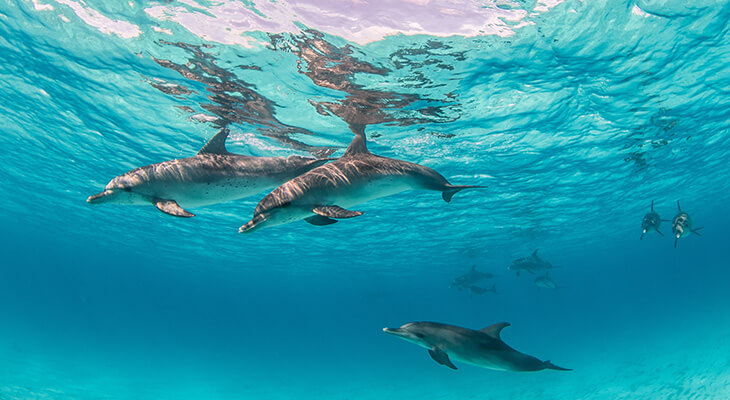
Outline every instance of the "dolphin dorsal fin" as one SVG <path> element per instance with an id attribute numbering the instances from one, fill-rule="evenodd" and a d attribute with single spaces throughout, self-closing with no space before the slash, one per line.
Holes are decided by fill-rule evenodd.
<path id="1" fill-rule="evenodd" d="M 357 154 L 371 154 L 367 148 L 367 140 L 365 134 L 357 134 L 347 149 L 343 156 L 343 157 L 356 155 Z"/>
<path id="2" fill-rule="evenodd" d="M 510 326 L 511 324 L 507 322 L 500 322 L 502 323 L 497 323 L 482 329 L 479 331 L 490 336 L 494 338 L 502 340 L 501 339 L 500 334 L 502 330 L 506 327 Z"/>
<path id="3" fill-rule="evenodd" d="M 229 130 L 227 128 L 223 128 L 208 141 L 201 149 L 198 154 L 219 154 L 224 155 L 229 154 L 225 146 L 225 142 L 229 134 Z"/>
<path id="4" fill-rule="evenodd" d="M 534 258 L 538 258 L 538 249 L 537 249 L 532 253 L 532 257 Z"/>

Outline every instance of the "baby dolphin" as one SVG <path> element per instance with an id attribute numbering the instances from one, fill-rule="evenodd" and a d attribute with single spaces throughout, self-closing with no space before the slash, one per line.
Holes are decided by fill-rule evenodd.
<path id="1" fill-rule="evenodd" d="M 425 348 L 436 362 L 453 369 L 458 369 L 450 360 L 454 360 L 489 369 L 511 371 L 537 371 L 545 369 L 551 369 L 565 371 L 569 370 L 555 365 L 548 361 L 542 361 L 529 355 L 516 351 L 501 340 L 500 333 L 510 323 L 504 322 L 495 324 L 478 331 L 451 325 L 432 322 L 410 322 L 398 328 L 384 328 L 383 331 Z"/>
<path id="2" fill-rule="evenodd" d="M 675 249 L 679 238 L 687 236 L 691 233 L 693 233 L 699 236 L 703 236 L 697 231 L 703 229 L 702 227 L 693 229 L 693 224 L 691 219 L 688 213 L 682 211 L 679 201 L 677 200 L 678 214 L 674 216 L 672 223 L 672 231 L 675 237 L 674 245 Z"/>
<path id="3" fill-rule="evenodd" d="M 374 155 L 367 150 L 365 134 L 357 134 L 342 157 L 329 164 L 318 167 L 279 186 L 260 201 L 256 208 L 252 219 L 239 229 L 239 233 L 249 233 L 259 229 L 288 223 L 303 219 L 312 225 L 327 225 L 335 223 L 339 219 L 356 217 L 364 214 L 359 211 L 352 211 L 347 208 L 378 198 L 413 189 L 419 189 L 440 191 L 444 200 L 448 203 L 454 194 L 464 189 L 484 186 L 452 185 L 441 175 L 433 169 L 413 163 Z"/>
<path id="4" fill-rule="evenodd" d="M 535 284 L 538 288 L 557 289 L 557 285 L 555 281 L 549 276 L 549 272 L 546 272 L 545 275 L 539 276 L 534 280 Z"/>
<path id="5" fill-rule="evenodd" d="M 651 211 L 644 216 L 642 222 L 642 233 L 640 239 L 643 239 L 644 235 L 647 233 L 654 231 L 664 237 L 663 233 L 659 230 L 661 223 L 668 220 L 662 220 L 659 215 L 654 209 L 654 202 L 652 199 L 651 206 Z"/>
<path id="6" fill-rule="evenodd" d="M 514 261 L 508 268 L 510 270 L 516 271 L 516 275 L 519 276 L 522 270 L 526 271 L 532 274 L 542 271 L 546 271 L 557 267 L 542 259 L 538 255 L 538 250 L 535 250 L 530 257 L 526 257 L 520 258 Z"/>
<path id="7" fill-rule="evenodd" d="M 228 129 L 222 129 L 193 157 L 167 161 L 138 168 L 112 179 L 101 193 L 91 196 L 87 199 L 87 203 L 152 204 L 166 214 L 178 217 L 193 217 L 193 214 L 182 207 L 196 207 L 229 201 L 249 196 L 275 186 L 325 163 L 333 159 L 316 159 L 297 156 L 284 157 L 261 157 L 247 156 L 230 153 L 225 149 L 225 142 L 229 133 Z"/>
<path id="8" fill-rule="evenodd" d="M 466 287 L 471 286 L 481 281 L 486 279 L 490 279 L 494 278 L 498 276 L 491 273 L 486 273 L 476 270 L 475 264 L 470 271 L 463 275 L 459 276 L 453 280 L 449 287 L 451 288 L 458 287 Z"/>

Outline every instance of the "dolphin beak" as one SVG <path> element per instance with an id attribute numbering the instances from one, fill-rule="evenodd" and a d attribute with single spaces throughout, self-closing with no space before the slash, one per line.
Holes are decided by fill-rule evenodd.
<path id="1" fill-rule="evenodd" d="M 400 333 L 400 328 L 394 328 L 396 329 L 386 327 L 382 329 L 383 331 L 383 332 L 396 336 L 403 336 L 401 332 Z"/>
<path id="2" fill-rule="evenodd" d="M 239 228 L 238 233 L 250 233 L 252 232 L 258 228 L 255 219 L 252 219 L 247 223 Z"/>
<path id="3" fill-rule="evenodd" d="M 108 189 L 96 194 L 88 197 L 86 201 L 92 204 L 96 203 L 100 203 L 103 198 L 112 194 L 113 192 L 114 191 Z"/>

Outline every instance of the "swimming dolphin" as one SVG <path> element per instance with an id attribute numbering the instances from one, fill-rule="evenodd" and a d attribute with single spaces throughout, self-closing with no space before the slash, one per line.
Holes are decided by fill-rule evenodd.
<path id="1" fill-rule="evenodd" d="M 497 277 L 499 276 L 491 273 L 486 273 L 476 270 L 476 266 L 472 266 L 471 270 L 465 274 L 458 277 L 453 280 L 449 287 L 451 288 L 458 287 L 466 287 L 471 286 L 483 280 Z"/>
<path id="2" fill-rule="evenodd" d="M 445 178 L 433 169 L 409 162 L 377 156 L 367 150 L 365 134 L 357 134 L 342 157 L 329 164 L 318 167 L 283 184 L 275 189 L 260 201 L 256 208 L 252 219 L 239 229 L 239 233 L 249 233 L 259 229 L 288 223 L 303 219 L 312 225 L 327 225 L 335 223 L 339 219 L 356 217 L 364 214 L 359 211 L 352 211 L 347 208 L 378 198 L 413 189 L 420 189 L 440 191 L 444 200 L 448 203 L 454 194 L 464 189 L 483 187 L 481 186 L 451 185 Z"/>
<path id="3" fill-rule="evenodd" d="M 496 295 L 500 294 L 496 291 L 496 285 L 493 284 L 490 288 L 484 288 L 474 285 L 466 287 L 469 291 L 469 296 L 471 300 L 475 294 L 478 295 L 482 295 L 488 293 L 492 293 Z"/>
<path id="4" fill-rule="evenodd" d="M 520 271 L 524 270 L 532 274 L 542 271 L 546 271 L 550 269 L 559 268 L 556 266 L 554 266 L 548 262 L 541 259 L 538 255 L 538 250 L 535 250 L 530 257 L 526 257 L 520 258 L 514 261 L 508 268 L 510 270 L 516 271 L 516 275 L 519 276 L 520 275 Z"/>
<path id="5" fill-rule="evenodd" d="M 545 275 L 539 276 L 534 280 L 535 284 L 538 288 L 544 288 L 553 289 L 553 290 L 557 289 L 557 285 L 555 281 L 549 276 L 549 272 L 546 272 Z"/>
<path id="6" fill-rule="evenodd" d="M 138 168 L 112 179 L 101 193 L 91 196 L 87 199 L 87 203 L 151 204 L 166 214 L 178 217 L 193 217 L 193 214 L 184 208 L 201 206 L 224 202 L 249 196 L 278 185 L 333 159 L 318 159 L 296 156 L 284 157 L 255 157 L 229 153 L 225 147 L 225 141 L 229 133 L 228 129 L 223 129 L 207 142 L 197 155 L 187 158 L 167 161 Z"/>
<path id="7" fill-rule="evenodd" d="M 652 199 L 651 207 L 651 211 L 644 216 L 642 222 L 642 233 L 640 239 L 643 239 L 644 235 L 647 233 L 654 231 L 664 237 L 663 233 L 659 229 L 662 222 L 668 222 L 668 220 L 662 220 L 659 215 L 654 209 L 654 202 Z"/>
<path id="8" fill-rule="evenodd" d="M 545 369 L 568 371 L 569 369 L 561 368 L 548 361 L 541 361 L 534 357 L 518 352 L 503 342 L 500 336 L 502 329 L 510 325 L 506 322 L 498 323 L 477 331 L 456 326 L 432 322 L 410 322 L 398 328 L 384 328 L 383 331 L 425 348 L 436 362 L 453 369 L 457 369 L 451 360 L 459 361 L 481 367 L 498 370 L 513 371 L 537 371 Z"/>
<path id="9" fill-rule="evenodd" d="M 677 201 L 678 213 L 674 217 L 672 223 L 672 231 L 675 237 L 674 246 L 676 249 L 679 238 L 687 236 L 691 233 L 693 233 L 699 236 L 703 236 L 697 231 L 703 229 L 702 227 L 693 229 L 693 224 L 691 219 L 688 213 L 682 211 L 679 201 Z"/>

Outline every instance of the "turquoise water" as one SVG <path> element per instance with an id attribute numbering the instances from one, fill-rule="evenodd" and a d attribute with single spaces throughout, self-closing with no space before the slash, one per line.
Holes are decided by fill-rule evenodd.
<path id="1" fill-rule="evenodd" d="M 0 272 L 0 399 L 384 399 L 721 399 L 730 397 L 729 233 L 730 167 L 730 2 L 713 1 L 508 1 L 460 2 L 213 1 L 2 0 L 0 6 L 0 140 L 2 146 L 0 208 L 3 260 Z M 339 156 L 361 126 L 373 153 L 433 167 L 453 183 L 487 185 L 488 189 L 465 191 L 446 204 L 436 192 L 410 191 L 358 205 L 365 215 L 320 228 L 301 221 L 244 235 L 237 233 L 266 191 L 246 199 L 193 209 L 195 219 L 172 218 L 150 206 L 90 205 L 84 199 L 102 189 L 110 179 L 138 166 L 194 155 L 220 128 L 230 128 L 229 151 L 254 156 Z M 380 331 L 423 319 L 478 329 L 504 320 L 513 323 L 501 336 L 515 348 L 574 371 L 499 372 L 458 363 L 456 372 L 435 363 L 424 350 Z M 675 250 L 669 224 L 639 241 L 641 221 L 653 200 L 662 218 L 672 219 L 678 199 L 704 235 L 685 237 Z M 559 268 L 550 272 L 559 289 L 538 289 L 533 275 L 506 270 L 512 261 L 535 251 Z M 472 295 L 448 285 L 473 267 L 501 276 L 478 284 L 486 288 L 494 284 L 499 294 Z"/>

